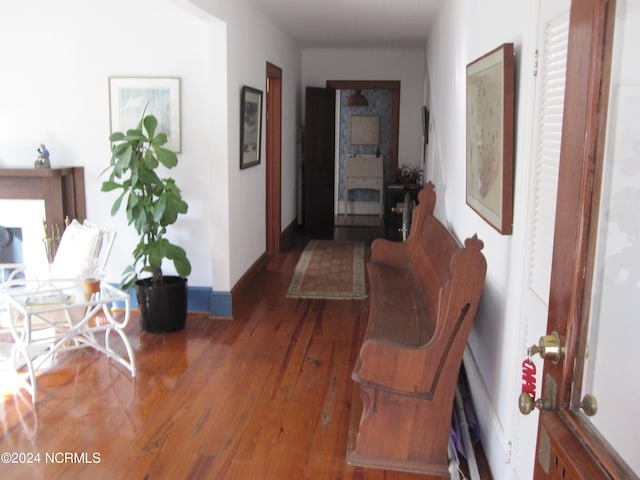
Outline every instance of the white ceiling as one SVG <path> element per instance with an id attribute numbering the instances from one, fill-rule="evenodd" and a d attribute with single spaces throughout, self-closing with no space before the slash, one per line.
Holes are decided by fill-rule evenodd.
<path id="1" fill-rule="evenodd" d="M 299 43 L 303 47 L 395 47 L 424 46 L 426 36 L 444 0 L 249 0 Z"/>

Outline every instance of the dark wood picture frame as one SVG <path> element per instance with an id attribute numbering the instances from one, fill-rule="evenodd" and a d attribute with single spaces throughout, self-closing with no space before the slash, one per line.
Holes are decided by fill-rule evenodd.
<path id="1" fill-rule="evenodd" d="M 427 145 L 429 140 L 428 138 L 429 132 L 429 122 L 430 112 L 428 107 L 423 105 L 422 110 L 422 119 L 423 141 L 426 146 Z"/>
<path id="2" fill-rule="evenodd" d="M 259 164 L 261 159 L 262 101 L 263 91 L 243 85 L 241 93 L 240 118 L 240 169 L 245 169 Z"/>
<path id="3" fill-rule="evenodd" d="M 512 233 L 513 217 L 513 180 L 514 130 L 515 63 L 513 43 L 506 43 L 467 65 L 466 136 L 467 145 L 466 158 L 466 203 L 501 234 L 508 235 Z"/>

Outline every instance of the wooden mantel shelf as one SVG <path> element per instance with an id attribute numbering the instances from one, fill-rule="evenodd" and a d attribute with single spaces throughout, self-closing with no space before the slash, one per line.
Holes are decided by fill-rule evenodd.
<path id="1" fill-rule="evenodd" d="M 74 168 L 84 168 L 82 167 L 63 167 L 61 168 L 0 168 L 0 177 L 58 177 L 66 175 L 73 174 Z"/>
<path id="2" fill-rule="evenodd" d="M 84 174 L 84 167 L 63 167 L 61 168 L 0 168 L 0 199 L 41 199 L 45 201 L 46 222 L 50 225 L 58 225 L 63 228 L 65 217 L 75 218 L 82 222 L 86 217 Z"/>

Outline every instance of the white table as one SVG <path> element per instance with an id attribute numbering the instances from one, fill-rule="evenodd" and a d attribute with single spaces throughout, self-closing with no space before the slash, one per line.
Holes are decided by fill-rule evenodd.
<path id="1" fill-rule="evenodd" d="M 134 378 L 136 373 L 134 352 L 125 331 L 130 315 L 130 300 L 127 294 L 105 282 L 94 281 L 86 282 L 79 280 L 33 281 L 25 280 L 3 290 L 12 334 L 14 341 L 11 352 L 13 367 L 24 378 L 22 384 L 31 395 L 35 406 L 37 395 L 36 371 L 60 351 L 84 348 L 93 348 L 124 366 Z M 122 354 L 113 348 L 111 336 L 112 331 L 119 337 L 126 353 Z M 114 316 L 112 309 L 116 304 L 123 313 Z M 22 375 L 22 371 L 26 366 L 26 375 Z M 103 333 L 104 339 L 96 338 Z"/>
<path id="2" fill-rule="evenodd" d="M 361 189 L 370 189 L 379 191 L 379 216 L 383 217 L 384 208 L 383 193 L 384 189 L 383 174 L 383 159 L 374 155 L 355 155 L 345 157 L 344 215 L 347 215 L 349 197 L 348 195 L 350 190 Z"/>

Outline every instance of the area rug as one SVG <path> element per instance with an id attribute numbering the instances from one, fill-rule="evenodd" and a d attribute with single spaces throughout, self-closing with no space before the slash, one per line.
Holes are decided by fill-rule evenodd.
<path id="1" fill-rule="evenodd" d="M 320 240 L 312 240 L 306 246 L 299 259 L 287 293 L 287 297 L 300 298 L 337 299 L 359 299 L 366 298 L 366 293 L 364 259 L 364 244 L 360 242 L 351 242 Z"/>

